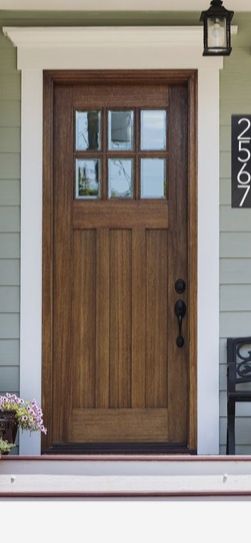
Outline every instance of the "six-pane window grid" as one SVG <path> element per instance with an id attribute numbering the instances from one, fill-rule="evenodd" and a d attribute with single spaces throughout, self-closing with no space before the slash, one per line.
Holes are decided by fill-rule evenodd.
<path id="1" fill-rule="evenodd" d="M 75 112 L 75 198 L 88 200 L 107 199 L 167 199 L 167 111 L 162 109 L 149 109 L 135 110 L 121 109 L 119 110 L 92 110 Z M 137 191 L 135 179 L 137 171 L 139 182 Z"/>

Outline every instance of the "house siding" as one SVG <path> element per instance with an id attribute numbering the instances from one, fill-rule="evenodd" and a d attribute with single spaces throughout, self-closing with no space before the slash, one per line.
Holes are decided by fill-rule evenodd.
<path id="1" fill-rule="evenodd" d="M 231 56 L 224 60 L 224 68 L 221 73 L 220 88 L 220 140 L 221 162 L 220 197 L 220 452 L 225 454 L 226 448 L 227 404 L 226 351 L 226 337 L 251 336 L 251 209 L 231 209 L 231 114 L 251 114 L 251 100 L 250 89 L 251 81 L 250 58 L 250 49 L 244 47 L 250 45 L 250 39 L 245 45 L 241 33 L 245 18 L 241 16 L 239 26 L 239 32 L 243 47 L 234 47 Z M 251 403 L 237 404 L 236 415 L 236 454 L 251 454 Z M 246 17 L 245 28 L 251 25 L 251 14 Z"/>
<path id="2" fill-rule="evenodd" d="M 19 268 L 20 246 L 20 98 L 20 74 L 16 68 L 16 50 L 5 37 L 0 36 L 0 393 L 9 392 L 19 392 L 19 330 L 20 296 L 19 290 L 20 280 Z"/>
<path id="3" fill-rule="evenodd" d="M 250 44 L 249 31 L 251 23 L 251 13 L 235 16 L 234 22 L 239 28 L 239 34 L 233 39 L 233 50 L 231 56 L 224 59 L 224 68 L 221 73 L 220 90 L 220 239 L 220 362 L 219 366 L 220 386 L 220 452 L 225 454 L 226 446 L 226 338 L 232 336 L 251 335 L 251 210 L 239 210 L 231 208 L 231 114 L 236 113 L 251 113 L 251 95 Z M 20 75 L 16 69 L 16 50 L 4 36 L 0 36 L 0 392 L 19 390 L 19 311 L 20 205 Z M 76 25 L 85 24 L 90 25 L 149 24 L 153 25 L 174 24 L 198 24 L 199 14 L 172 13 L 158 14 L 111 14 L 47 13 L 31 13 L 3 12 L 0 16 L 0 25 L 56 25 L 65 24 Z M 240 454 L 251 453 L 251 405 L 243 404 L 237 406 L 237 422 L 236 427 L 237 447 L 236 452 Z"/>

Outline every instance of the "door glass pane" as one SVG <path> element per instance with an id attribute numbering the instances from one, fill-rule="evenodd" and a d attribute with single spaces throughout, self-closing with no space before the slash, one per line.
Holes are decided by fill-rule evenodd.
<path id="1" fill-rule="evenodd" d="M 101 143 L 100 116 L 101 118 L 100 111 L 76 111 L 76 150 L 78 151 L 99 150 Z"/>
<path id="2" fill-rule="evenodd" d="M 108 116 L 108 146 L 109 150 L 133 150 L 133 124 L 134 118 L 133 111 L 109 111 Z"/>
<path id="3" fill-rule="evenodd" d="M 156 199 L 165 198 L 167 193 L 166 188 L 166 167 L 165 160 L 161 159 L 141 159 L 141 198 L 151 198 Z"/>
<path id="4" fill-rule="evenodd" d="M 166 150 L 166 110 L 141 110 L 141 150 Z"/>
<path id="5" fill-rule="evenodd" d="M 76 159 L 76 198 L 81 199 L 95 199 L 99 197 L 100 193 L 100 161 L 97 159 L 88 159 L 84 160 L 80 159 Z"/>
<path id="6" fill-rule="evenodd" d="M 119 159 L 109 159 L 108 164 L 108 192 L 109 198 L 133 198 L 133 161 L 130 159 Z"/>

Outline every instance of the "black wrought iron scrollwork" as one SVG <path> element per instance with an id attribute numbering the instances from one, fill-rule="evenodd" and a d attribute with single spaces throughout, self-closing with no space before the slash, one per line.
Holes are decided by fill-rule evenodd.
<path id="1" fill-rule="evenodd" d="M 239 377 L 244 378 L 250 376 L 251 376 L 251 350 L 247 350 L 247 354 L 245 357 L 242 353 L 241 355 L 241 350 L 245 344 L 239 344 L 236 348 L 236 353 L 238 357 L 241 361 L 242 362 L 236 363 L 236 373 Z"/>
<path id="2" fill-rule="evenodd" d="M 247 337 L 227 338 L 227 448 L 226 450 L 227 454 L 235 454 L 235 433 L 236 411 L 236 404 L 239 402 L 251 402 L 251 391 L 250 387 L 251 379 L 251 336 Z"/>

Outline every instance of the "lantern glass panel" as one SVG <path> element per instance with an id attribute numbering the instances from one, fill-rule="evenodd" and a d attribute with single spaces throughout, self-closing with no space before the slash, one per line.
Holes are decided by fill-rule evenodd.
<path id="1" fill-rule="evenodd" d="M 227 47 L 227 40 L 226 23 L 226 19 L 222 17 L 212 17 L 207 20 L 208 28 L 208 48 L 218 49 L 220 50 Z"/>

